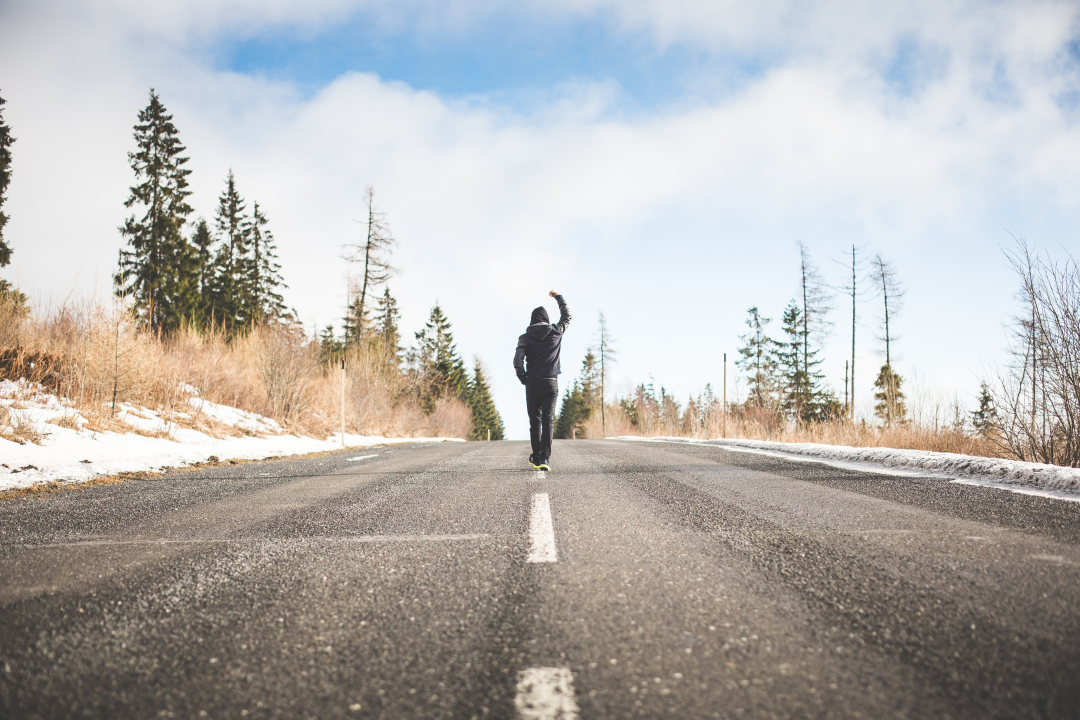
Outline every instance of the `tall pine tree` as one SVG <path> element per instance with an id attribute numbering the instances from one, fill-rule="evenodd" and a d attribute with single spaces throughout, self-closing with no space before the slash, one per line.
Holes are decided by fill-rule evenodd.
<path id="1" fill-rule="evenodd" d="M 434 411 L 438 398 L 455 397 L 468 402 L 468 375 L 463 362 L 458 355 L 453 339 L 450 322 L 437 302 L 431 311 L 429 319 L 424 328 L 416 333 L 418 370 L 420 374 L 420 382 L 421 406 L 429 413 Z"/>
<path id="2" fill-rule="evenodd" d="M 281 266 L 277 261 L 276 247 L 273 236 L 267 226 L 268 222 L 258 203 L 254 201 L 250 230 L 250 250 L 249 257 L 245 258 L 246 275 L 245 282 L 251 305 L 251 319 L 260 322 L 281 317 L 286 314 L 282 296 L 278 290 L 286 287 L 280 273 Z"/>
<path id="3" fill-rule="evenodd" d="M 10 246 L 4 238 L 4 229 L 9 218 L 2 210 L 7 189 L 10 182 L 12 154 L 10 149 L 15 139 L 11 135 L 10 129 L 3 119 L 3 107 L 7 102 L 0 96 L 0 268 L 10 264 L 11 251 Z"/>
<path id="4" fill-rule="evenodd" d="M 401 342 L 399 329 L 400 313 L 396 299 L 390 293 L 387 286 L 378 301 L 375 321 L 376 325 L 377 339 L 385 354 L 392 362 L 396 368 L 400 365 L 402 354 Z"/>
<path id="5" fill-rule="evenodd" d="M 801 306 L 793 299 L 784 311 L 782 327 L 786 340 L 777 343 L 775 354 L 781 389 L 781 409 L 790 417 L 799 422 L 812 422 L 821 421 L 839 413 L 842 407 L 823 386 L 823 375 L 820 370 L 821 361 L 818 357 L 818 352 L 808 342 L 805 330 L 806 326 Z"/>
<path id="6" fill-rule="evenodd" d="M 252 295 L 246 279 L 247 259 L 252 230 L 252 225 L 245 213 L 246 203 L 237 191 L 233 170 L 229 170 L 225 189 L 220 196 L 215 219 L 215 225 L 220 245 L 214 261 L 215 271 L 212 283 L 210 297 L 214 321 L 230 331 L 248 326 L 252 319 Z"/>
<path id="7" fill-rule="evenodd" d="M 502 440 L 504 433 L 503 423 L 492 398 L 481 361 L 476 357 L 474 367 L 474 372 L 470 384 L 470 399 L 469 403 L 472 414 L 473 425 L 468 440 Z"/>
<path id="8" fill-rule="evenodd" d="M 138 151 L 129 154 L 129 161 L 139 184 L 132 186 L 125 207 L 142 207 L 142 216 L 131 215 L 119 230 L 128 242 L 128 249 L 121 251 L 119 266 L 115 279 L 117 293 L 130 297 L 139 316 L 155 330 L 169 331 L 176 328 L 190 310 L 192 279 L 186 275 L 195 265 L 190 261 L 193 250 L 182 234 L 182 229 L 192 209 L 185 200 L 190 194 L 187 177 L 191 171 L 185 168 L 188 158 L 181 155 L 186 149 L 180 142 L 177 129 L 156 93 L 151 88 L 149 105 L 140 112 L 134 130 Z"/>
<path id="9" fill-rule="evenodd" d="M 190 311 L 190 316 L 196 327 L 202 328 L 211 322 L 213 309 L 211 304 L 214 282 L 214 259 L 213 246 L 214 240 L 208 224 L 205 219 L 200 218 L 195 224 L 190 243 L 194 250 L 194 257 L 197 268 L 197 275 L 196 280 L 198 291 L 198 301 L 196 307 Z"/>
<path id="10" fill-rule="evenodd" d="M 772 320 L 762 316 L 756 306 L 748 310 L 746 324 L 752 331 L 739 337 L 745 344 L 737 350 L 741 357 L 736 363 L 746 374 L 748 386 L 746 406 L 768 409 L 777 409 L 776 380 L 777 362 L 776 357 L 777 343 L 766 334 L 765 328 Z"/>

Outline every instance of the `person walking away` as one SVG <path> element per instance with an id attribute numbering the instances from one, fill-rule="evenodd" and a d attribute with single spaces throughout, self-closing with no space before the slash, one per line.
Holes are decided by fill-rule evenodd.
<path id="1" fill-rule="evenodd" d="M 555 299 L 561 312 L 558 324 L 550 324 L 547 310 L 542 306 L 534 308 L 527 331 L 519 337 L 514 359 L 514 368 L 519 379 L 526 388 L 526 399 L 530 425 L 531 454 L 528 461 L 534 469 L 548 470 L 551 454 L 555 407 L 558 396 L 557 376 L 561 373 L 560 356 L 562 337 L 570 322 L 571 315 L 561 294 L 552 289 L 548 294 Z"/>

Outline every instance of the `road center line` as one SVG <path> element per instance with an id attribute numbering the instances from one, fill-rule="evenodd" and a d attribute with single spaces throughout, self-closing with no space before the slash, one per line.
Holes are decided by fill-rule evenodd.
<path id="1" fill-rule="evenodd" d="M 527 561 L 532 563 L 553 562 L 558 561 L 548 494 L 544 493 L 535 493 L 533 497 L 533 501 L 530 516 L 530 549 Z"/>
<path id="2" fill-rule="evenodd" d="M 521 720 L 578 720 L 579 716 L 575 696 L 572 673 L 567 667 L 535 667 L 519 672 L 515 700 L 515 707 Z"/>
<path id="3" fill-rule="evenodd" d="M 370 454 L 372 455 L 367 455 L 350 458 L 347 459 L 348 462 L 353 462 L 371 458 L 379 456 L 376 454 Z"/>

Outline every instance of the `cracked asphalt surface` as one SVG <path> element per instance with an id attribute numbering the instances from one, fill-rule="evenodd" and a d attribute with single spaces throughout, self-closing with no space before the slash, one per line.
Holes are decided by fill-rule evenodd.
<path id="1" fill-rule="evenodd" d="M 569 667 L 581 718 L 1080 718 L 1080 504 L 925 478 L 898 478 L 695 445 L 606 441 L 558 441 L 549 474 L 526 469 L 527 443 L 453 443 L 354 450 L 316 458 L 217 467 L 0 503 L 0 718 L 515 718 L 516 674 L 532 667 Z M 528 564 L 530 506 L 535 493 L 549 494 L 558 562 Z"/>

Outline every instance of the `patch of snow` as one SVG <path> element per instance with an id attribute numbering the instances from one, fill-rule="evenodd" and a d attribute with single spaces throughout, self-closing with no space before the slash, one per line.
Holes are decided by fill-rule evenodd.
<path id="1" fill-rule="evenodd" d="M 225 425 L 239 428 L 249 434 L 243 437 L 217 438 L 194 429 L 179 427 L 167 421 L 156 411 L 119 402 L 116 417 L 134 429 L 162 435 L 153 438 L 138 433 L 94 432 L 81 428 L 88 423 L 66 400 L 56 397 L 41 386 L 21 381 L 0 381 L 0 404 L 41 435 L 41 444 L 22 444 L 0 438 L 0 490 L 22 488 L 46 482 L 75 483 L 124 472 L 152 471 L 208 461 L 212 456 L 221 460 L 240 459 L 253 460 L 341 449 L 416 442 L 461 441 L 457 438 L 391 438 L 339 433 L 325 439 L 288 434 L 275 420 L 242 410 L 202 400 L 194 388 L 185 388 L 192 396 L 193 409 Z M 48 422 L 62 418 L 80 429 L 71 429 Z"/>
<path id="2" fill-rule="evenodd" d="M 734 439 L 700 440 L 670 437 L 647 438 L 622 437 L 614 439 L 659 442 L 674 442 L 720 446 L 728 450 L 777 456 L 796 461 L 817 462 L 840 468 L 898 476 L 940 477 L 957 483 L 997 487 L 1020 493 L 1080 502 L 1080 469 L 997 458 L 990 458 L 950 453 L 871 447 L 861 448 L 808 443 L 789 443 Z"/>

